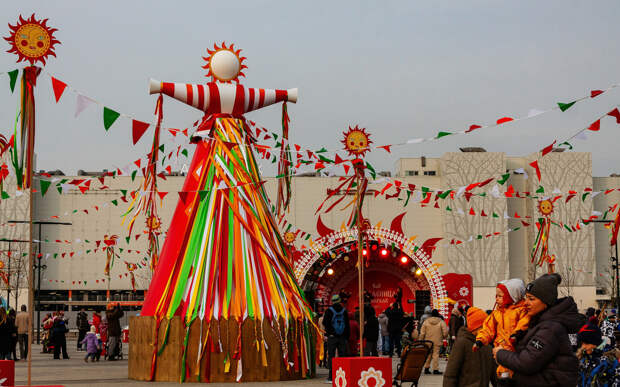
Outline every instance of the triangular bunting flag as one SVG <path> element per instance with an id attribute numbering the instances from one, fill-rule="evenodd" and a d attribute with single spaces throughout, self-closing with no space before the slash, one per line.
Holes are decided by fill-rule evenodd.
<path id="1" fill-rule="evenodd" d="M 57 104 L 67 86 L 67 84 L 53 77 L 51 77 L 52 85 L 54 94 L 56 101 Z"/>
<path id="2" fill-rule="evenodd" d="M 606 115 L 616 118 L 616 123 L 619 124 L 620 124 L 620 112 L 618 108 L 615 108 Z"/>
<path id="3" fill-rule="evenodd" d="M 118 118 L 121 114 L 117 112 L 104 106 L 103 114 L 104 126 L 106 130 L 107 131 L 114 123 Z"/>
<path id="4" fill-rule="evenodd" d="M 562 102 L 557 103 L 557 104 L 562 112 L 564 112 L 574 105 L 577 102 L 575 101 L 571 101 L 573 102 L 565 103 L 560 103 Z"/>
<path id="5" fill-rule="evenodd" d="M 14 92 L 15 87 L 19 71 L 20 70 L 16 69 L 15 70 L 8 72 L 8 74 L 10 78 L 10 86 L 11 92 Z"/>
<path id="6" fill-rule="evenodd" d="M 601 90 L 592 90 L 591 93 L 591 98 L 594 98 L 599 95 L 603 93 L 603 91 Z"/>
<path id="7" fill-rule="evenodd" d="M 528 164 L 533 167 L 535 169 L 537 177 L 540 182 L 541 178 L 541 173 L 538 165 L 538 161 L 536 160 Z"/>
<path id="8" fill-rule="evenodd" d="M 140 139 L 146 131 L 150 125 L 149 123 L 144 122 L 133 119 L 132 122 L 132 134 L 133 144 L 135 145 Z"/>
<path id="9" fill-rule="evenodd" d="M 51 184 L 51 181 L 45 180 L 40 180 L 40 188 L 42 196 L 44 196 L 46 193 L 48 189 Z"/>
<path id="10" fill-rule="evenodd" d="M 78 94 L 76 98 L 76 107 L 74 115 L 74 117 L 78 117 L 86 108 L 94 102 L 93 100 L 87 97 L 80 94 Z"/>
<path id="11" fill-rule="evenodd" d="M 587 129 L 593 131 L 599 131 L 600 129 L 600 119 L 591 124 Z"/>

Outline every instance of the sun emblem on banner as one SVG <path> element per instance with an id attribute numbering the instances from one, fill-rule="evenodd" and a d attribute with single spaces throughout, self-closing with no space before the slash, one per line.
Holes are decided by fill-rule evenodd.
<path id="1" fill-rule="evenodd" d="M 539 201 L 538 205 L 538 209 L 540 213 L 544 216 L 548 216 L 552 213 L 554 208 L 553 203 L 551 200 L 546 199 L 544 200 Z"/>
<path id="2" fill-rule="evenodd" d="M 157 230 L 161 227 L 161 223 L 158 217 L 154 215 L 151 215 L 148 219 L 147 217 L 146 223 L 147 227 L 152 230 Z"/>
<path id="3" fill-rule="evenodd" d="M 208 70 L 206 77 L 211 77 L 215 80 L 225 83 L 230 83 L 233 81 L 239 84 L 239 77 L 246 77 L 242 70 L 248 68 L 243 63 L 246 58 L 241 56 L 240 55 L 241 49 L 235 49 L 233 44 L 227 47 L 224 41 L 220 48 L 216 43 L 213 50 L 207 49 L 209 56 L 203 58 L 207 63 L 203 68 Z"/>
<path id="4" fill-rule="evenodd" d="M 369 151 L 369 146 L 372 142 L 370 139 L 370 135 L 366 133 L 365 128 L 360 128 L 356 125 L 354 128 L 349 127 L 349 131 L 343 132 L 344 136 L 344 140 L 340 141 L 344 144 L 344 149 L 352 156 L 359 157 L 363 157 L 365 153 Z"/>
<path id="5" fill-rule="evenodd" d="M 334 381 L 335 385 L 338 387 L 345 387 L 347 386 L 346 375 L 345 371 L 340 367 L 339 368 L 336 372 L 336 377 Z"/>
<path id="6" fill-rule="evenodd" d="M 60 43 L 53 35 L 58 29 L 48 27 L 46 23 L 48 19 L 36 20 L 34 13 L 29 19 L 25 19 L 20 15 L 18 24 L 14 25 L 8 24 L 11 31 L 10 37 L 4 37 L 5 40 L 11 44 L 11 48 L 7 52 L 17 54 L 18 58 L 17 62 L 29 61 L 32 66 L 39 60 L 45 66 L 48 54 L 55 57 L 54 46 Z"/>
<path id="7" fill-rule="evenodd" d="M 296 237 L 295 233 L 288 231 L 284 233 L 284 239 L 287 244 L 291 244 L 295 241 Z"/>
<path id="8" fill-rule="evenodd" d="M 373 386 L 378 387 L 383 387 L 385 383 L 385 379 L 382 376 L 382 370 L 375 370 L 374 367 L 371 367 L 367 370 L 361 372 L 361 377 L 358 381 L 358 387 L 369 387 L 368 381 L 373 378 L 374 382 Z"/>
<path id="9" fill-rule="evenodd" d="M 0 261 L 0 270 L 4 268 L 5 265 L 3 261 Z"/>

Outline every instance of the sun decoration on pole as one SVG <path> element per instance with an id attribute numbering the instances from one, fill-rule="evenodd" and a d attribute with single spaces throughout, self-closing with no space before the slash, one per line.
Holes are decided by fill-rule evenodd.
<path id="1" fill-rule="evenodd" d="M 344 149 L 352 156 L 359 157 L 363 157 L 365 153 L 370 150 L 369 146 L 372 142 L 370 139 L 370 135 L 366 132 L 365 128 L 360 128 L 356 125 L 355 127 L 349 127 L 348 131 L 343 132 L 344 136 L 344 140 L 340 141 L 344 144 Z"/>
<path id="2" fill-rule="evenodd" d="M 539 201 L 538 205 L 538 209 L 541 215 L 548 217 L 552 213 L 553 213 L 554 206 L 552 201 L 548 199 L 543 200 Z"/>
<path id="3" fill-rule="evenodd" d="M 205 77 L 212 77 L 214 81 L 217 81 L 225 83 L 230 83 L 233 81 L 239 84 L 239 77 L 246 77 L 242 70 L 248 67 L 242 63 L 247 58 L 240 56 L 241 49 L 235 50 L 233 43 L 228 48 L 224 41 L 220 47 L 214 44 L 214 50 L 207 49 L 209 56 L 203 58 L 207 63 L 202 68 L 209 70 Z"/>
<path id="4" fill-rule="evenodd" d="M 284 233 L 284 239 L 287 244 L 289 244 L 289 245 L 294 243 L 296 239 L 296 237 L 295 233 L 288 231 Z"/>
<path id="5" fill-rule="evenodd" d="M 48 54 L 55 57 L 54 46 L 61 43 L 53 36 L 57 29 L 48 27 L 46 23 L 48 19 L 36 20 L 34 13 L 30 18 L 26 20 L 20 15 L 18 23 L 15 26 L 8 24 L 11 31 L 10 37 L 3 38 L 10 43 L 11 47 L 7 52 L 18 55 L 18 62 L 25 61 L 29 61 L 32 66 L 39 60 L 45 66 Z"/>

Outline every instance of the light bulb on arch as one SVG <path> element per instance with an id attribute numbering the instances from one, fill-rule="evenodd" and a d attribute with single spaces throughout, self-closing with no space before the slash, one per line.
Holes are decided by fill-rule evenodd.
<path id="1" fill-rule="evenodd" d="M 385 256 L 384 257 L 388 255 L 388 250 L 384 248 L 382 248 L 380 254 L 381 252 L 381 256 Z"/>
<path id="2" fill-rule="evenodd" d="M 334 274 L 334 270 L 331 268 L 330 267 L 327 271 L 328 276 L 329 275 L 333 275 Z"/>
<path id="3" fill-rule="evenodd" d="M 416 275 L 419 276 L 423 273 L 422 272 L 421 268 L 417 268 L 417 270 L 415 272 Z"/>
<path id="4" fill-rule="evenodd" d="M 403 264 L 407 263 L 408 259 L 406 256 L 402 256 L 400 259 L 400 260 Z"/>

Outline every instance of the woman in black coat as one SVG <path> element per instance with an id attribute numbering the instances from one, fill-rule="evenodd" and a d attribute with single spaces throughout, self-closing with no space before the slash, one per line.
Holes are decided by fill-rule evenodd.
<path id="1" fill-rule="evenodd" d="M 514 371 L 513 382 L 518 386 L 576 386 L 578 377 L 578 360 L 572 350 L 568 334 L 577 332 L 585 323 L 584 317 L 580 314 L 572 297 L 558 299 L 557 288 L 561 281 L 561 277 L 554 273 L 541 276 L 526 287 L 526 307 L 531 318 L 529 327 L 522 338 L 518 339 L 514 352 L 497 347 L 493 349 L 493 355 L 498 363 Z"/>

